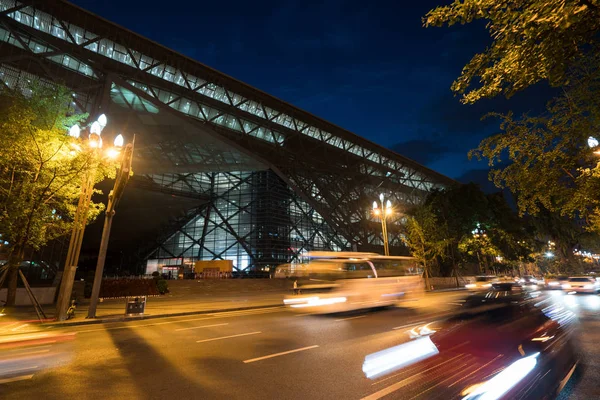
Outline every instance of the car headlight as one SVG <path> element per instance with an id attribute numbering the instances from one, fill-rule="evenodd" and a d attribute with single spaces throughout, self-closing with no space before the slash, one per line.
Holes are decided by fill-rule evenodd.
<path id="1" fill-rule="evenodd" d="M 569 284 L 563 284 L 562 287 L 562 289 L 570 289 L 571 287 L 571 285 Z"/>
<path id="2" fill-rule="evenodd" d="M 584 286 L 584 289 L 594 289 L 594 285 L 592 284 L 588 284 Z"/>
<path id="3" fill-rule="evenodd" d="M 464 286 L 466 287 L 464 288 L 471 289 L 476 287 L 476 285 L 474 284 L 468 284 Z"/>
<path id="4" fill-rule="evenodd" d="M 551 282 L 549 282 L 548 285 L 551 286 L 558 286 L 559 284 L 559 282 L 553 281 Z"/>
<path id="5" fill-rule="evenodd" d="M 492 287 L 492 284 L 485 284 L 481 286 L 484 288 L 488 288 Z"/>
<path id="6" fill-rule="evenodd" d="M 471 392 L 468 387 L 462 394 L 468 394 L 462 400 L 477 399 L 495 400 L 500 398 L 507 392 L 515 386 L 529 374 L 535 367 L 537 363 L 537 358 L 540 353 L 535 353 L 533 355 L 517 360 L 499 373 L 491 379 L 476 387 Z"/>

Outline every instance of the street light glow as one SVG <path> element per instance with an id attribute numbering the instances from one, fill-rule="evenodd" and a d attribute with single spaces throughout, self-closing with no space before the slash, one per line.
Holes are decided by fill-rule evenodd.
<path id="1" fill-rule="evenodd" d="M 102 140 L 99 134 L 91 133 L 89 136 L 89 146 L 92 148 L 102 148 Z"/>
<path id="2" fill-rule="evenodd" d="M 80 136 L 80 127 L 76 124 L 77 125 L 73 125 L 69 130 L 69 136 L 73 137 L 74 138 L 79 138 Z"/>
<path id="3" fill-rule="evenodd" d="M 598 146 L 599 145 L 599 141 L 594 137 L 590 136 L 587 140 L 588 145 L 590 148 L 594 148 Z"/>
<path id="4" fill-rule="evenodd" d="M 554 256 L 553 252 L 546 252 L 545 255 L 548 258 L 553 258 Z"/>
<path id="5" fill-rule="evenodd" d="M 386 208 L 385 211 L 386 215 L 391 215 L 393 211 L 392 209 L 392 205 L 390 200 L 387 200 L 386 204 Z"/>
<path id="6" fill-rule="evenodd" d="M 114 146 L 117 147 L 122 147 L 124 143 L 124 139 L 122 135 L 120 134 L 115 138 L 114 142 Z"/>
<path id="7" fill-rule="evenodd" d="M 120 153 L 118 149 L 114 148 L 110 148 L 107 152 L 107 156 L 112 159 L 115 159 Z"/>

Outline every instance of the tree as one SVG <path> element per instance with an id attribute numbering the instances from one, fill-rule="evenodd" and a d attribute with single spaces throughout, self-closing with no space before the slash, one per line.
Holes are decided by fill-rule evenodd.
<path id="1" fill-rule="evenodd" d="M 493 0 L 457 0 L 452 5 L 439 7 L 429 12 L 423 20 L 425 26 L 436 26 L 471 23 L 476 20 L 486 20 L 492 43 L 483 53 L 475 55 L 452 86 L 454 93 L 461 94 L 463 103 L 471 103 L 501 94 L 509 97 L 518 91 L 543 80 L 562 89 L 562 93 L 550 102 L 545 113 L 538 116 L 523 115 L 517 118 L 512 114 L 499 115 L 501 132 L 482 141 L 478 148 L 469 153 L 469 157 L 487 158 L 491 167 L 490 179 L 499 187 L 509 189 L 515 196 L 521 215 L 536 215 L 546 210 L 559 216 L 584 221 L 589 229 L 600 232 L 600 171 L 598 164 L 587 145 L 588 137 L 597 135 L 600 129 L 600 2 L 596 0 L 531 0 L 526 2 L 510 0 L 500 2 Z"/>
<path id="2" fill-rule="evenodd" d="M 531 0 L 527 1 L 515 0 L 455 0 L 451 5 L 441 6 L 429 11 L 423 19 L 424 27 L 472 23 L 477 20 L 486 21 L 486 27 L 492 39 L 492 44 L 483 52 L 475 55 L 463 69 L 461 76 L 452 84 L 452 91 L 462 95 L 463 103 L 472 103 L 484 98 L 488 98 L 503 94 L 509 97 L 518 91 L 545 79 L 553 86 L 562 86 L 569 81 L 568 70 L 573 62 L 594 54 L 593 45 L 598 43 L 600 26 L 600 2 L 596 0 Z"/>
<path id="3" fill-rule="evenodd" d="M 406 232 L 404 239 L 407 246 L 417 261 L 424 266 L 425 285 L 429 289 L 429 282 L 430 270 L 433 263 L 438 257 L 443 256 L 446 245 L 443 238 L 438 235 L 438 222 L 434 214 L 430 208 L 426 206 L 421 206 L 414 210 L 412 215 L 407 218 L 406 227 Z"/>
<path id="4" fill-rule="evenodd" d="M 95 174 L 96 182 L 104 179 L 110 170 L 108 163 L 98 156 L 96 150 L 77 144 L 73 138 L 67 135 L 68 128 L 83 121 L 88 115 L 75 114 L 71 104 L 71 94 L 65 87 L 45 85 L 39 82 L 34 82 L 23 91 L 14 91 L 5 87 L 0 89 L 0 209 L 0 234 L 3 241 L 7 242 L 8 262 L 8 285 L 7 306 L 14 305 L 19 267 L 26 251 L 39 249 L 49 241 L 70 232 L 83 178 L 89 174 Z M 92 221 L 101 211 L 104 205 L 97 203 L 90 203 L 87 222 Z"/>

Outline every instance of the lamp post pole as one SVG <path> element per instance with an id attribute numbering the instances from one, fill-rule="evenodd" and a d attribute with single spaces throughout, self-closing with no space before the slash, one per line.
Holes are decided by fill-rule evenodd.
<path id="1" fill-rule="evenodd" d="M 387 217 L 391 215 L 393 211 L 390 199 L 384 202 L 384 195 L 380 194 L 379 198 L 381 203 L 381 208 L 375 200 L 373 203 L 373 213 L 380 218 L 381 222 L 383 239 L 384 249 L 384 255 L 389 257 L 389 244 L 387 228 Z"/>
<path id="2" fill-rule="evenodd" d="M 87 221 L 89 205 L 91 201 L 96 175 L 95 169 L 85 174 L 82 182 L 80 195 L 73 223 L 73 228 L 69 244 L 63 275 L 61 281 L 56 307 L 56 320 L 61 321 L 67 319 L 67 312 L 71 298 L 73 285 L 82 244 L 84 232 Z M 88 137 L 88 144 L 95 152 L 102 147 L 102 140 L 100 136 L 103 129 L 107 123 L 106 115 L 102 114 L 92 123 Z M 77 125 L 73 125 L 69 130 L 69 135 L 75 139 L 80 139 L 81 128 Z"/>
<path id="3" fill-rule="evenodd" d="M 134 141 L 126 146 L 122 155 L 120 168 L 118 169 L 113 190 L 109 193 L 107 206 L 105 212 L 105 221 L 103 229 L 97 264 L 95 272 L 94 280 L 87 318 L 95 318 L 103 274 L 112 223 L 113 218 L 115 214 L 115 209 L 121 197 L 126 184 L 130 176 L 131 167 L 135 138 Z M 119 146 L 117 142 L 118 136 L 115 142 L 115 147 L 122 147 L 122 138 Z"/>
<path id="4" fill-rule="evenodd" d="M 62 321 L 66 319 L 66 313 L 69 306 L 76 271 L 82 243 L 85 227 L 87 222 L 88 208 L 92 196 L 95 177 L 93 173 L 89 173 L 84 177 L 79 200 L 75 215 L 68 251 L 58 297 L 56 309 L 56 319 Z"/>

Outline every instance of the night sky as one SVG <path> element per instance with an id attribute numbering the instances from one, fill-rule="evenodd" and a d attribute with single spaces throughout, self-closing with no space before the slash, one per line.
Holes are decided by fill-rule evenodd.
<path id="1" fill-rule="evenodd" d="M 542 110 L 550 92 L 546 87 L 534 87 L 508 100 L 501 98 L 482 102 L 472 106 L 462 105 L 450 90 L 450 85 L 473 55 L 491 43 L 483 24 L 445 28 L 423 28 L 421 19 L 431 8 L 449 1 L 423 0 L 419 2 L 378 1 L 374 2 L 330 0 L 323 2 L 305 0 L 212 2 L 180 0 L 173 2 L 143 0 L 76 0 L 74 3 L 101 16 L 301 108 L 460 181 L 486 183 L 486 164 L 468 160 L 466 153 L 484 137 L 497 132 L 498 122 L 492 119 L 480 120 L 489 111 L 505 112 L 511 109 L 520 112 Z"/>

